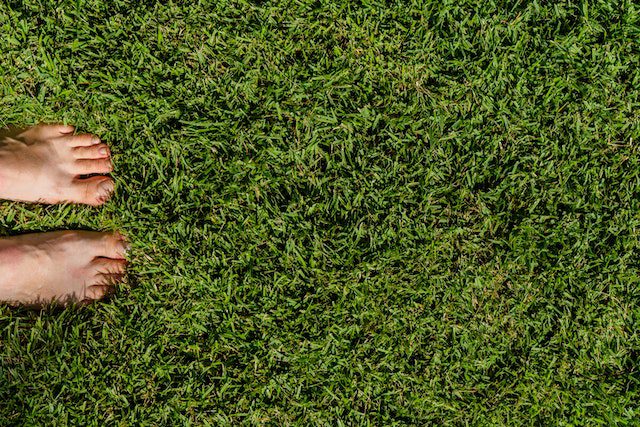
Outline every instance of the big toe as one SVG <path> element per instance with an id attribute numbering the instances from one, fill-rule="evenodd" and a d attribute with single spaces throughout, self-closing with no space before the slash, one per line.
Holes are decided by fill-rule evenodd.
<path id="1" fill-rule="evenodd" d="M 88 178 L 80 179 L 75 179 L 72 185 L 73 191 L 72 201 L 93 206 L 98 206 L 103 204 L 110 199 L 115 187 L 113 180 L 110 178 L 102 176 L 96 176 Z"/>
<path id="2" fill-rule="evenodd" d="M 60 124 L 40 124 L 27 130 L 24 134 L 31 133 L 35 138 L 45 140 L 59 137 L 69 135 L 73 133 L 75 129 L 73 126 Z"/>
<path id="3" fill-rule="evenodd" d="M 100 256 L 105 258 L 118 259 L 122 260 L 125 259 L 129 244 L 124 236 L 117 232 L 110 234 L 105 234 L 101 239 L 100 245 L 102 252 Z"/>

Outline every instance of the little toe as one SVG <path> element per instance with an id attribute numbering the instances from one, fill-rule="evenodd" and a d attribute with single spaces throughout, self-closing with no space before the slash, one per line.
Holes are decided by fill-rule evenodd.
<path id="1" fill-rule="evenodd" d="M 96 301 L 102 299 L 108 295 L 113 293 L 114 289 L 113 285 L 103 284 L 98 284 L 90 286 L 86 289 L 85 296 L 83 302 L 87 303 L 88 302 Z"/>
<path id="2" fill-rule="evenodd" d="M 103 159 L 79 159 L 72 163 L 73 172 L 79 175 L 99 174 L 103 174 L 112 172 L 113 168 L 111 161 L 108 157 Z"/>
<path id="3" fill-rule="evenodd" d="M 113 286 L 123 283 L 125 280 L 125 273 L 123 272 L 121 273 L 105 273 L 100 275 L 100 284 L 104 285 Z"/>
<path id="4" fill-rule="evenodd" d="M 72 134 L 75 128 L 74 127 L 60 124 L 41 124 L 25 128 L 13 126 L 4 127 L 0 129 L 0 136 L 14 138 L 30 140 L 44 140 L 55 139 Z"/>
<path id="5" fill-rule="evenodd" d="M 103 143 L 86 146 L 82 146 L 74 147 L 73 150 L 74 157 L 77 159 L 101 159 L 110 157 L 110 151 L 107 145 Z"/>
<path id="6" fill-rule="evenodd" d="M 57 138 L 69 135 L 73 133 L 75 129 L 73 126 L 60 124 L 40 124 L 28 130 L 28 132 L 32 132 L 39 139 L 48 139 Z"/>
<path id="7" fill-rule="evenodd" d="M 58 138 L 58 140 L 71 146 L 72 147 L 84 147 L 99 144 L 101 141 L 99 137 L 95 135 L 91 134 L 79 134 L 75 135 L 65 135 Z"/>
<path id="8" fill-rule="evenodd" d="M 110 199 L 113 193 L 115 185 L 112 179 L 104 176 L 95 176 L 88 178 L 78 178 L 74 180 L 72 188 L 73 188 L 73 195 L 69 201 L 77 203 L 81 203 L 93 206 L 98 206 L 103 204 Z"/>

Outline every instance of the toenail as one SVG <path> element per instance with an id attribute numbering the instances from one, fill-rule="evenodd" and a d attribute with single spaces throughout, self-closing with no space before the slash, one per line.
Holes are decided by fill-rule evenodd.
<path id="1" fill-rule="evenodd" d="M 101 140 L 100 139 L 98 136 L 93 136 L 92 140 L 93 144 L 97 144 L 100 143 Z"/>
<path id="2" fill-rule="evenodd" d="M 108 153 L 108 149 L 105 147 L 104 147 L 100 149 L 99 152 L 102 155 L 107 155 Z"/>

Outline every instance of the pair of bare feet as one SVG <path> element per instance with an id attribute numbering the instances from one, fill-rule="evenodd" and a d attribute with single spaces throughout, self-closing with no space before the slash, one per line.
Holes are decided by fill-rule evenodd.
<path id="1" fill-rule="evenodd" d="M 126 265 L 125 254 L 127 244 L 124 237 L 117 233 L 105 233 L 81 231 L 63 231 L 50 233 L 28 234 L 0 239 L 0 301 L 15 305 L 41 305 L 51 303 L 87 303 L 103 298 L 123 279 Z M 74 127 L 61 125 L 40 125 L 25 130 L 7 129 L 0 131 L 0 199 L 50 204 L 63 203 L 76 203 L 97 206 L 106 202 L 115 188 L 112 179 L 105 175 L 112 171 L 109 148 L 98 137 L 88 134 L 74 134 Z"/>

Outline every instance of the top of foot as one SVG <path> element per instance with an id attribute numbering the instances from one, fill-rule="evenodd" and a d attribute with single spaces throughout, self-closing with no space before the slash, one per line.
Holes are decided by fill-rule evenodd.
<path id="1" fill-rule="evenodd" d="M 107 233 L 80 231 L 57 232 L 22 235 L 0 239 L 0 302 L 16 305 L 41 306 L 53 303 L 63 305 L 74 303 L 84 304 L 101 299 L 113 290 L 113 286 L 123 280 L 126 266 L 125 253 L 127 244 L 124 237 L 117 233 Z"/>
<path id="2" fill-rule="evenodd" d="M 63 125 L 39 125 L 26 129 L 8 129 L 0 130 L 0 199 L 50 204 L 63 203 L 76 203 L 97 206 L 106 202 L 110 197 L 114 188 L 113 180 L 104 175 L 112 171 L 109 147 L 96 136 L 89 134 L 74 134 L 74 127 Z"/>

